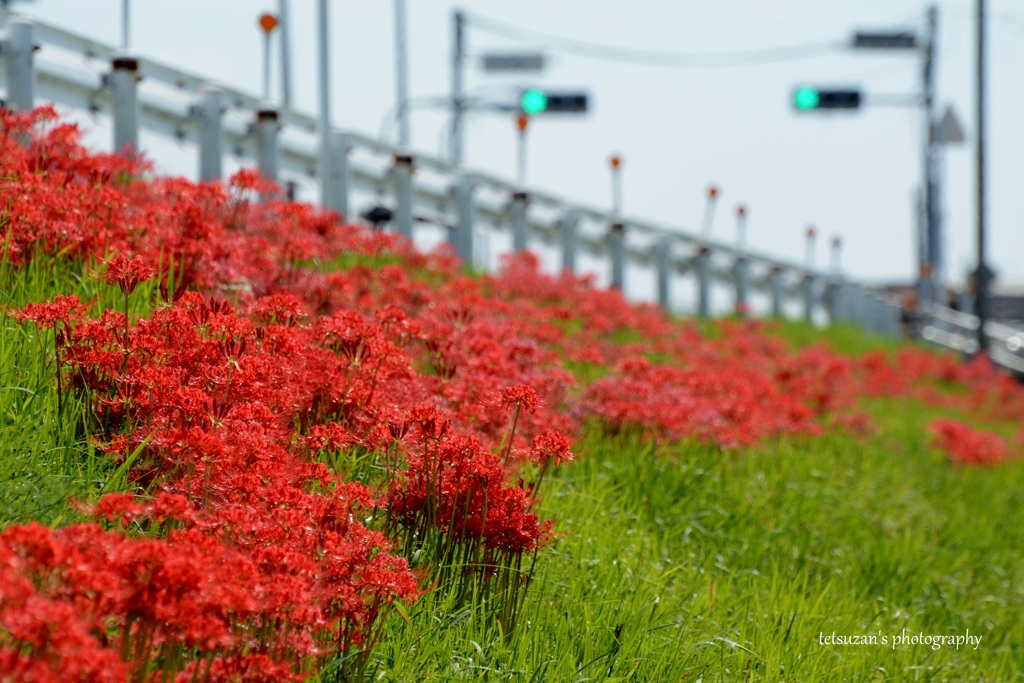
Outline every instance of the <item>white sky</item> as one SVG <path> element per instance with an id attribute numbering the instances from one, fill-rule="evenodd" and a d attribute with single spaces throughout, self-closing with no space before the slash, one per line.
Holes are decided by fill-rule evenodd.
<path id="1" fill-rule="evenodd" d="M 488 76 L 470 62 L 467 88 L 532 85 L 589 91 L 592 111 L 583 117 L 537 118 L 530 129 L 528 185 L 601 206 L 610 206 L 609 154 L 622 153 L 625 213 L 698 231 L 709 184 L 722 188 L 714 235 L 729 240 L 734 234 L 733 208 L 742 201 L 750 210 L 749 245 L 762 251 L 802 261 L 804 227 L 813 223 L 825 237 L 844 237 L 843 270 L 858 278 L 907 280 L 915 270 L 912 193 L 920 175 L 921 116 L 917 109 L 890 106 L 827 114 L 796 115 L 790 105 L 790 91 L 799 83 L 861 86 L 866 94 L 906 94 L 917 88 L 920 61 L 907 53 L 868 54 L 841 49 L 823 56 L 781 63 L 729 68 L 675 68 L 628 65 L 553 53 L 542 76 Z M 576 39 L 631 48 L 696 53 L 719 53 L 849 38 L 854 29 L 922 28 L 925 4 L 901 0 L 537 0 L 463 0 L 461 7 L 504 22 Z M 1024 5 L 1018 0 L 990 0 L 988 202 L 991 262 L 1003 282 L 1024 282 L 1024 80 Z M 261 90 L 260 38 L 255 19 L 263 11 L 276 11 L 276 0 L 136 0 L 132 4 L 132 48 L 136 52 L 257 93 Z M 955 281 L 974 263 L 974 2 L 939 2 L 938 109 L 953 104 L 970 138 L 967 145 L 949 148 L 944 164 L 947 270 Z M 333 123 L 376 136 L 395 97 L 391 0 L 352 0 L 331 3 Z M 445 0 L 409 0 L 410 96 L 445 95 L 450 85 L 451 12 L 456 3 Z M 120 39 L 120 0 L 39 0 L 17 7 L 23 13 L 113 44 Z M 466 165 L 515 177 L 515 129 L 510 115 L 478 114 L 468 122 Z M 316 113 L 315 1 L 291 0 L 296 108 Z M 436 154 L 447 118 L 440 110 L 416 109 L 411 120 L 413 149 Z M 471 55 L 516 44 L 471 27 L 468 36 Z M 824 263 L 827 240 L 819 240 L 818 264 Z M 193 165 L 168 171 L 193 174 Z"/>

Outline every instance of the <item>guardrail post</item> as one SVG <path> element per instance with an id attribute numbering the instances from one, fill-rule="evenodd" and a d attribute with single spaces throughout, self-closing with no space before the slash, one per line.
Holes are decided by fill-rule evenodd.
<path id="1" fill-rule="evenodd" d="M 216 88 L 209 87 L 203 89 L 199 102 L 195 109 L 195 115 L 198 120 L 199 156 L 199 180 L 204 181 L 216 181 L 222 178 L 223 139 L 222 126 L 222 92 Z"/>
<path id="2" fill-rule="evenodd" d="M 825 304 L 829 319 L 829 325 L 839 323 L 848 321 L 848 314 L 846 310 L 844 293 L 845 287 L 841 277 L 833 277 L 826 285 L 824 296 Z"/>
<path id="3" fill-rule="evenodd" d="M 118 153 L 128 151 L 133 152 L 138 150 L 138 111 L 137 88 L 139 63 L 137 58 L 124 56 L 112 58 L 112 71 L 110 75 L 110 81 L 113 92 L 113 133 L 114 151 Z"/>
<path id="4" fill-rule="evenodd" d="M 815 300 L 816 276 L 812 273 L 806 273 L 802 281 L 802 295 L 804 307 L 804 320 L 807 322 L 813 322 L 814 311 L 816 302 Z"/>
<path id="5" fill-rule="evenodd" d="M 784 296 L 782 276 L 783 272 L 782 268 L 778 266 L 774 266 L 769 275 L 769 284 L 771 300 L 771 305 L 772 317 L 777 318 L 781 318 L 783 314 L 783 302 Z"/>
<path id="6" fill-rule="evenodd" d="M 625 255 L 624 245 L 625 229 L 625 225 L 620 222 L 616 222 L 611 225 L 608 237 L 609 247 L 611 255 L 611 287 L 620 291 L 624 290 L 624 277 Z"/>
<path id="7" fill-rule="evenodd" d="M 257 112 L 256 116 L 257 136 L 257 164 L 260 175 L 265 180 L 275 183 L 279 182 L 278 170 L 279 166 L 278 127 L 279 115 L 276 109 L 264 109 Z"/>
<path id="8" fill-rule="evenodd" d="M 328 139 L 329 151 L 325 161 L 325 167 L 322 182 L 326 184 L 324 191 L 325 204 L 324 208 L 335 211 L 340 214 L 343 220 L 347 219 L 349 212 L 349 190 L 351 183 L 350 167 L 348 155 L 351 148 L 351 144 L 348 134 L 340 132 L 332 132 Z"/>
<path id="9" fill-rule="evenodd" d="M 526 192 L 521 191 L 517 191 L 512 194 L 511 202 L 508 207 L 512 223 L 513 251 L 517 253 L 525 251 L 528 247 L 527 226 L 527 212 L 528 196 Z"/>
<path id="10" fill-rule="evenodd" d="M 734 269 L 734 275 L 736 291 L 735 313 L 740 316 L 745 317 L 749 312 L 749 259 L 744 256 L 738 256 L 735 262 Z"/>
<path id="11" fill-rule="evenodd" d="M 705 246 L 701 246 L 695 258 L 695 264 L 697 279 L 697 313 L 700 318 L 707 318 L 710 314 L 711 261 L 711 252 L 709 248 Z"/>
<path id="12" fill-rule="evenodd" d="M 857 285 L 850 285 L 848 288 L 849 306 L 852 322 L 865 329 L 869 329 L 870 322 L 867 311 L 867 299 L 863 288 Z"/>
<path id="13" fill-rule="evenodd" d="M 572 210 L 567 210 L 558 218 L 558 229 L 560 237 L 562 256 L 562 270 L 575 274 L 576 268 L 577 240 L 579 217 L 578 213 Z"/>
<path id="14" fill-rule="evenodd" d="M 8 22 L 6 37 L 3 42 L 3 54 L 7 87 L 6 100 L 6 108 L 24 112 L 32 111 L 34 105 L 34 84 L 35 78 L 33 64 L 34 43 L 33 26 L 29 21 L 14 19 Z"/>
<path id="15" fill-rule="evenodd" d="M 456 181 L 454 189 L 457 208 L 457 221 L 453 236 L 454 241 L 453 246 L 456 253 L 466 266 L 472 267 L 474 263 L 474 235 L 475 209 L 473 201 L 473 194 L 476 184 L 475 178 L 468 174 L 461 174 Z"/>
<path id="16" fill-rule="evenodd" d="M 887 302 L 886 304 L 887 314 L 887 332 L 890 337 L 897 338 L 901 336 L 901 332 L 900 307 Z"/>
<path id="17" fill-rule="evenodd" d="M 871 328 L 877 334 L 884 334 L 886 323 L 885 307 L 882 301 L 876 295 L 870 295 L 870 308 Z"/>
<path id="18" fill-rule="evenodd" d="M 671 260 L 671 237 L 664 235 L 659 238 L 655 248 L 658 305 L 667 313 L 670 309 L 670 278 L 672 265 Z"/>
<path id="19" fill-rule="evenodd" d="M 395 187 L 395 207 L 394 224 L 397 231 L 406 238 L 411 240 L 413 236 L 413 195 L 412 178 L 414 167 L 413 157 L 407 153 L 399 153 L 394 156 L 393 176 Z"/>

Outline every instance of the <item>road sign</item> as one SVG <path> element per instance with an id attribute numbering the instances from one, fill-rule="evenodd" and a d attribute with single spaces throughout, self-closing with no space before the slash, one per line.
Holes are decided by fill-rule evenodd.
<path id="1" fill-rule="evenodd" d="M 482 56 L 481 63 L 483 70 L 487 72 L 538 72 L 543 70 L 546 65 L 545 55 L 541 53 L 487 53 Z"/>
<path id="2" fill-rule="evenodd" d="M 873 32 L 859 31 L 854 34 L 853 47 L 857 48 L 880 49 L 914 49 L 918 47 L 917 36 L 911 31 L 895 32 Z"/>
<path id="3" fill-rule="evenodd" d="M 962 125 L 951 106 L 947 106 L 945 113 L 936 128 L 936 141 L 941 144 L 960 144 L 966 142 L 966 136 Z"/>

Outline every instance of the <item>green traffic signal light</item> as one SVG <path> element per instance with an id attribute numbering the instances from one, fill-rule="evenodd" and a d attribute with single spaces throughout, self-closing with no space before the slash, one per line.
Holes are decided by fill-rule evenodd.
<path id="1" fill-rule="evenodd" d="M 809 110 L 817 108 L 820 103 L 820 95 L 817 89 L 810 87 L 800 87 L 794 93 L 794 105 L 797 110 Z"/>
<path id="2" fill-rule="evenodd" d="M 545 93 L 540 90 L 527 90 L 522 93 L 520 103 L 520 107 L 523 113 L 530 115 L 544 112 L 548 104 L 548 99 Z"/>

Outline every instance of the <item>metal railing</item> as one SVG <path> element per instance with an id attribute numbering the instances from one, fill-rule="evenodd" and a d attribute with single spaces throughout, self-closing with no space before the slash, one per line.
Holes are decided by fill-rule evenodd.
<path id="1" fill-rule="evenodd" d="M 880 335 L 899 336 L 903 332 L 899 302 L 834 273 L 827 273 L 772 256 L 699 236 L 696 232 L 607 211 L 538 191 L 528 191 L 494 175 L 454 166 L 431 155 L 409 153 L 353 131 L 331 130 L 327 173 L 321 168 L 317 119 L 287 108 L 280 110 L 252 95 L 149 59 L 123 56 L 113 47 L 40 22 L 10 16 L 0 50 L 6 107 L 24 110 L 44 101 L 112 118 L 114 148 L 139 147 L 139 129 L 198 147 L 198 178 L 221 178 L 225 152 L 256 165 L 266 177 L 279 182 L 312 182 L 329 185 L 330 208 L 349 216 L 352 193 L 391 198 L 393 229 L 414 239 L 422 222 L 445 226 L 445 236 L 465 263 L 480 265 L 478 239 L 501 234 L 515 251 L 530 247 L 554 256 L 555 266 L 580 273 L 583 258 L 598 259 L 598 273 L 606 283 L 624 290 L 638 277 L 649 278 L 657 303 L 673 311 L 684 279 L 691 280 L 692 314 L 711 316 L 725 289 L 729 310 L 747 311 L 758 296 L 766 313 L 778 317 L 795 310 L 806 320 L 854 323 Z"/>

